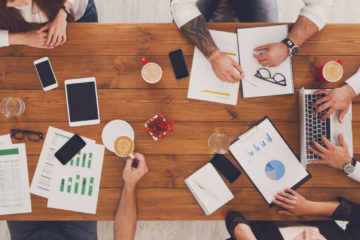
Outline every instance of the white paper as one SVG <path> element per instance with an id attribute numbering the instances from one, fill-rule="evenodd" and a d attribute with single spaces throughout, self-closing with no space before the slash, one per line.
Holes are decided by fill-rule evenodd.
<path id="1" fill-rule="evenodd" d="M 231 192 L 215 169 L 210 162 L 196 172 L 185 180 L 185 182 L 204 211 L 207 216 L 211 214 L 219 208 L 234 198 L 233 194 Z M 199 184 L 206 189 L 202 189 L 198 184 Z"/>
<path id="2" fill-rule="evenodd" d="M 249 28 L 242 28 L 237 30 L 240 58 L 240 64 L 244 70 L 245 74 L 245 78 L 242 81 L 242 94 L 244 98 L 279 95 L 290 94 L 294 94 L 294 88 L 291 58 L 289 57 L 277 67 L 264 67 L 270 71 L 271 77 L 280 72 L 286 79 L 286 86 L 283 86 L 259 79 L 255 75 L 259 69 L 263 68 L 254 57 L 254 48 L 267 44 L 272 43 L 280 42 L 287 37 L 288 31 L 288 25 L 278 25 L 276 26 L 259 27 Z M 283 79 L 281 75 L 277 75 L 276 79 Z"/>
<path id="3" fill-rule="evenodd" d="M 5 145 L 1 145 L 0 148 L 0 215 L 13 214 L 23 213 L 27 213 L 31 212 L 31 204 L 29 186 L 28 172 L 26 151 L 24 142 L 23 144 Z"/>
<path id="4" fill-rule="evenodd" d="M 66 131 L 49 126 L 45 141 L 38 162 L 32 182 L 30 190 L 33 194 L 43 197 L 48 198 L 52 183 L 53 173 L 55 169 L 63 165 L 56 159 L 54 155 L 74 134 Z M 83 137 L 84 141 L 88 143 L 95 143 L 95 141 L 87 138 Z"/>
<path id="5" fill-rule="evenodd" d="M 11 145 L 12 143 L 10 134 L 8 134 L 0 136 L 0 145 Z"/>
<path id="6" fill-rule="evenodd" d="M 308 174 L 299 161 L 268 119 L 267 119 L 257 126 L 256 126 L 240 137 L 238 141 L 231 145 L 229 149 L 232 154 L 246 172 L 249 177 L 253 182 L 269 204 L 271 203 L 275 194 L 287 188 L 291 188 L 306 177 L 308 176 Z"/>
<path id="7" fill-rule="evenodd" d="M 97 203 L 100 184 L 103 161 L 105 148 L 103 145 L 91 144 L 87 144 L 75 157 L 64 166 L 57 167 L 54 172 L 54 175 L 48 200 L 48 207 L 53 208 L 93 214 L 96 214 Z"/>
<path id="8" fill-rule="evenodd" d="M 196 46 L 195 46 L 193 61 L 188 93 L 188 98 L 220 103 L 234 105 L 238 104 L 237 103 L 239 88 L 239 83 L 234 83 L 224 82 L 217 78 L 216 74 L 215 74 L 211 64 Z M 238 63 L 239 61 L 237 43 L 237 34 L 232 33 L 210 30 L 211 35 L 214 41 L 221 51 L 233 58 Z"/>

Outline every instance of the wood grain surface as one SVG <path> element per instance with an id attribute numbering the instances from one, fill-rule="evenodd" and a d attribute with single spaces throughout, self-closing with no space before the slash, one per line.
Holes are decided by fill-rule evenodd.
<path id="1" fill-rule="evenodd" d="M 101 143 L 101 130 L 107 122 L 114 119 L 122 119 L 130 122 L 134 128 L 136 151 L 145 154 L 150 171 L 138 185 L 138 214 L 140 220 L 223 220 L 227 210 L 239 210 L 250 220 L 282 220 L 295 218 L 285 218 L 278 215 L 275 208 L 270 209 L 244 173 L 234 184 L 226 182 L 235 196 L 233 201 L 206 218 L 197 203 L 183 183 L 184 179 L 208 162 L 212 154 L 207 144 L 208 137 L 215 132 L 225 133 L 231 140 L 235 138 L 257 121 L 266 115 L 270 117 L 295 153 L 299 156 L 299 116 L 298 89 L 302 87 L 309 88 L 334 88 L 342 85 L 345 80 L 357 71 L 360 65 L 360 24 L 329 24 L 318 34 L 302 46 L 299 56 L 293 57 L 293 67 L 296 91 L 294 95 L 244 99 L 240 97 L 237 106 L 232 106 L 187 99 L 188 78 L 181 80 L 175 80 L 168 54 L 171 50 L 182 48 L 190 72 L 194 47 L 181 33 L 174 24 L 69 24 L 68 31 L 69 40 L 66 45 L 50 51 L 19 46 L 0 49 L 0 99 L 10 96 L 23 98 L 26 105 L 26 112 L 20 118 L 6 118 L 0 115 L 1 123 L 0 134 L 7 134 L 11 128 L 30 129 L 46 133 L 49 125 L 80 134 Z M 32 213 L 6 216 L 0 216 L 0 220 L 113 220 L 121 194 L 123 182 L 121 176 L 124 162 L 106 149 L 105 155 L 97 213 L 92 215 L 46 208 L 48 200 L 32 195 Z M 97 81 L 101 119 L 101 125 L 72 128 L 68 127 L 64 87 L 64 80 L 95 76 Z M 318 165 L 308 167 L 313 178 L 300 188 L 299 192 L 311 200 L 335 200 L 340 195 L 356 202 L 360 202 L 360 184 L 350 179 L 341 171 L 323 166 Z M 175 131 L 156 143 L 143 130 L 143 123 L 157 112 L 163 112 L 176 122 Z M 59 88 L 48 92 L 43 92 L 34 68 L 33 61 L 44 56 L 49 56 L 59 83 Z M 318 81 L 315 75 L 317 68 L 328 61 L 344 59 L 344 78 L 337 84 L 325 84 Z M 141 56 L 160 64 L 163 69 L 163 79 L 158 84 L 152 85 L 146 84 L 142 79 L 140 73 L 142 67 Z M 354 153 L 360 159 L 360 99 L 356 98 L 353 104 Z M 30 182 L 32 180 L 43 142 L 26 142 Z M 214 23 L 208 25 L 213 29 L 235 32 L 237 27 L 263 26 L 268 24 Z M 300 218 L 304 220 L 323 219 L 316 216 Z M 228 156 L 235 165 L 235 160 Z"/>

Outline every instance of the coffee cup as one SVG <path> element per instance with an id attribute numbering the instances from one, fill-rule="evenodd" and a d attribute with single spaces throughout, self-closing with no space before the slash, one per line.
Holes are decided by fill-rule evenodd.
<path id="1" fill-rule="evenodd" d="M 156 63 L 152 62 L 148 63 L 145 58 L 142 58 L 143 67 L 141 73 L 142 77 L 144 81 L 150 84 L 154 84 L 160 81 L 162 77 L 162 70 L 160 66 Z"/>
<path id="2" fill-rule="evenodd" d="M 317 74 L 318 79 L 324 82 L 329 83 L 334 83 L 338 81 L 342 78 L 343 74 L 343 68 L 342 66 L 344 62 L 343 60 L 340 60 L 336 61 L 330 61 L 323 65 L 318 69 Z"/>
<path id="3" fill-rule="evenodd" d="M 120 136 L 116 138 L 113 144 L 114 144 L 114 151 L 116 155 L 123 158 L 128 157 L 135 159 L 134 155 L 133 154 L 135 147 L 135 145 L 133 141 L 130 137 L 126 136 Z"/>

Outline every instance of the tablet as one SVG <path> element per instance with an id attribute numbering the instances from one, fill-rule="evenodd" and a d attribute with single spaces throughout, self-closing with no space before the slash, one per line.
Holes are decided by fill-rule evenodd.
<path id="1" fill-rule="evenodd" d="M 88 78 L 68 80 L 65 81 L 65 87 L 67 106 L 69 123 L 70 127 L 89 125 L 100 124 L 100 116 L 98 104 L 97 89 L 96 84 L 96 80 L 93 76 L 92 78 Z"/>

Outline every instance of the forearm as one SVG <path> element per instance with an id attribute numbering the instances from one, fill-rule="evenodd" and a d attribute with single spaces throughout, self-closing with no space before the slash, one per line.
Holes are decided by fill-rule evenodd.
<path id="1" fill-rule="evenodd" d="M 340 204 L 338 201 L 331 201 L 327 202 L 309 202 L 311 203 L 308 209 L 307 215 L 319 215 L 323 216 L 330 217 L 332 216 L 336 209 Z"/>
<path id="2" fill-rule="evenodd" d="M 194 45 L 199 48 L 202 53 L 208 58 L 213 54 L 217 52 L 219 50 L 218 49 L 210 34 L 209 30 L 208 30 L 206 22 L 203 16 L 201 15 L 192 20 L 184 25 L 180 28 L 181 30 Z"/>
<path id="3" fill-rule="evenodd" d="M 9 33 L 9 45 L 25 45 L 25 33 Z"/>
<path id="4" fill-rule="evenodd" d="M 136 198 L 135 187 L 130 187 L 124 186 L 119 205 L 116 215 L 114 225 L 114 236 L 115 240 L 133 240 L 135 236 L 136 228 L 137 215 L 136 204 Z"/>
<path id="5" fill-rule="evenodd" d="M 312 21 L 305 17 L 300 15 L 297 20 L 288 36 L 288 38 L 298 45 L 299 47 L 315 34 L 319 31 L 319 29 L 316 24 L 312 22 Z"/>

